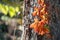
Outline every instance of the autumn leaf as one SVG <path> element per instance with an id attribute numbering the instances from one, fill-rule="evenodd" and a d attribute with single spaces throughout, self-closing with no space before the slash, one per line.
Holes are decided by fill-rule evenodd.
<path id="1" fill-rule="evenodd" d="M 46 10 L 46 3 L 45 5 L 44 0 L 38 0 L 39 7 L 40 5 L 41 7 L 42 8 L 38 7 L 35 6 L 34 8 L 34 12 L 32 14 L 33 16 L 37 16 L 42 20 L 38 20 L 38 18 L 34 18 L 34 22 L 29 26 L 34 29 L 34 31 L 40 35 L 44 35 L 51 32 L 49 30 L 48 28 L 45 28 L 46 23 L 48 26 L 48 21 L 49 21 L 47 17 L 49 16 L 45 16 L 48 14 Z"/>
<path id="2" fill-rule="evenodd" d="M 38 34 L 43 35 L 46 33 L 43 31 L 42 31 Z"/>
<path id="3" fill-rule="evenodd" d="M 38 15 L 37 14 L 37 12 L 35 11 L 31 14 L 34 16 Z"/>

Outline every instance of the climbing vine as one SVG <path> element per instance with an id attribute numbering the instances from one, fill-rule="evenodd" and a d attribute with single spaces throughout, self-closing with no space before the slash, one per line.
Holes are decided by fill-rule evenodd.
<path id="1" fill-rule="evenodd" d="M 47 34 L 50 33 L 49 26 L 48 27 L 49 19 L 48 18 L 49 18 L 48 13 L 46 9 L 46 4 L 44 3 L 44 0 L 37 0 L 38 1 L 38 4 L 39 6 L 34 6 L 34 12 L 32 13 L 32 16 L 36 17 L 34 18 L 34 22 L 30 25 L 30 28 L 33 28 L 36 33 L 38 33 L 39 35 L 44 35 L 44 34 Z M 37 16 L 39 16 L 37 17 Z M 40 17 L 38 18 L 38 17 Z"/>

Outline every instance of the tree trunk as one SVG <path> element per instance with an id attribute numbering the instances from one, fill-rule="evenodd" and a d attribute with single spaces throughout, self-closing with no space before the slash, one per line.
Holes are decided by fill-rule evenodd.
<path id="1" fill-rule="evenodd" d="M 60 36 L 59 38 L 60 34 L 60 17 L 59 19 L 60 15 L 60 0 L 45 0 L 45 4 L 47 5 L 46 11 L 47 9 L 49 16 L 49 23 L 51 35 L 52 35 L 51 38 L 49 38 L 45 36 L 43 36 L 43 37 L 38 35 L 37 37 L 38 39 L 36 40 L 40 40 L 41 39 L 42 40 L 60 40 Z M 32 5 L 30 4 L 26 4 L 29 6 L 25 7 L 25 12 L 28 12 L 24 14 L 26 15 L 24 16 L 28 15 L 29 12 L 28 10 L 32 7 L 27 7 Z M 27 19 L 31 21 L 33 20 L 30 20 L 30 18 L 33 19 L 33 17 L 31 18 L 31 17 Z M 32 12 L 31 11 L 30 9 L 30 14 L 29 14 L 30 16 Z M 33 0 L 33 3 L 35 6 L 34 2 Z M 28 23 L 32 23 L 30 22 L 28 21 Z M 31 2 L 31 1 L 32 0 L 28 1 Z M 32 11 L 33 11 L 33 10 L 32 9 Z M 39 39 L 39 38 L 40 38 L 40 39 Z"/>

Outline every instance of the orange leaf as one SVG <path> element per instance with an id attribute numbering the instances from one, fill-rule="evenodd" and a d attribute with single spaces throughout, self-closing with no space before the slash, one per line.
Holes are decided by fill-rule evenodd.
<path id="1" fill-rule="evenodd" d="M 35 23 L 32 23 L 30 26 L 30 28 L 34 28 Z"/>
<path id="2" fill-rule="evenodd" d="M 37 14 L 37 12 L 35 11 L 31 14 L 34 16 L 38 15 Z"/>

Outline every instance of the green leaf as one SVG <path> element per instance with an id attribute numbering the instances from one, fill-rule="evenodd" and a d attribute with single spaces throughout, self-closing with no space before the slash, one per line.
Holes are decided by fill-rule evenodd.
<path id="1" fill-rule="evenodd" d="M 16 7 L 15 10 L 17 12 L 19 12 L 19 7 Z"/>
<path id="2" fill-rule="evenodd" d="M 15 10 L 14 8 L 10 6 L 9 9 L 9 13 L 10 17 L 12 17 L 16 15 Z"/>
<path id="3" fill-rule="evenodd" d="M 44 27 L 48 29 L 49 29 L 50 32 L 50 28 L 48 24 L 45 24 Z"/>
<path id="4" fill-rule="evenodd" d="M 3 16 L 2 15 L 1 20 L 6 21 L 10 20 L 9 19 L 9 17 L 7 16 Z"/>
<path id="5" fill-rule="evenodd" d="M 49 29 L 49 25 L 47 24 L 45 24 L 44 27 Z"/>
<path id="6" fill-rule="evenodd" d="M 7 4 L 5 7 L 6 11 L 8 11 L 9 10 Z"/>
<path id="7" fill-rule="evenodd" d="M 2 12 L 3 14 L 7 15 L 8 11 L 8 6 L 6 5 L 7 6 L 3 5 Z"/>

